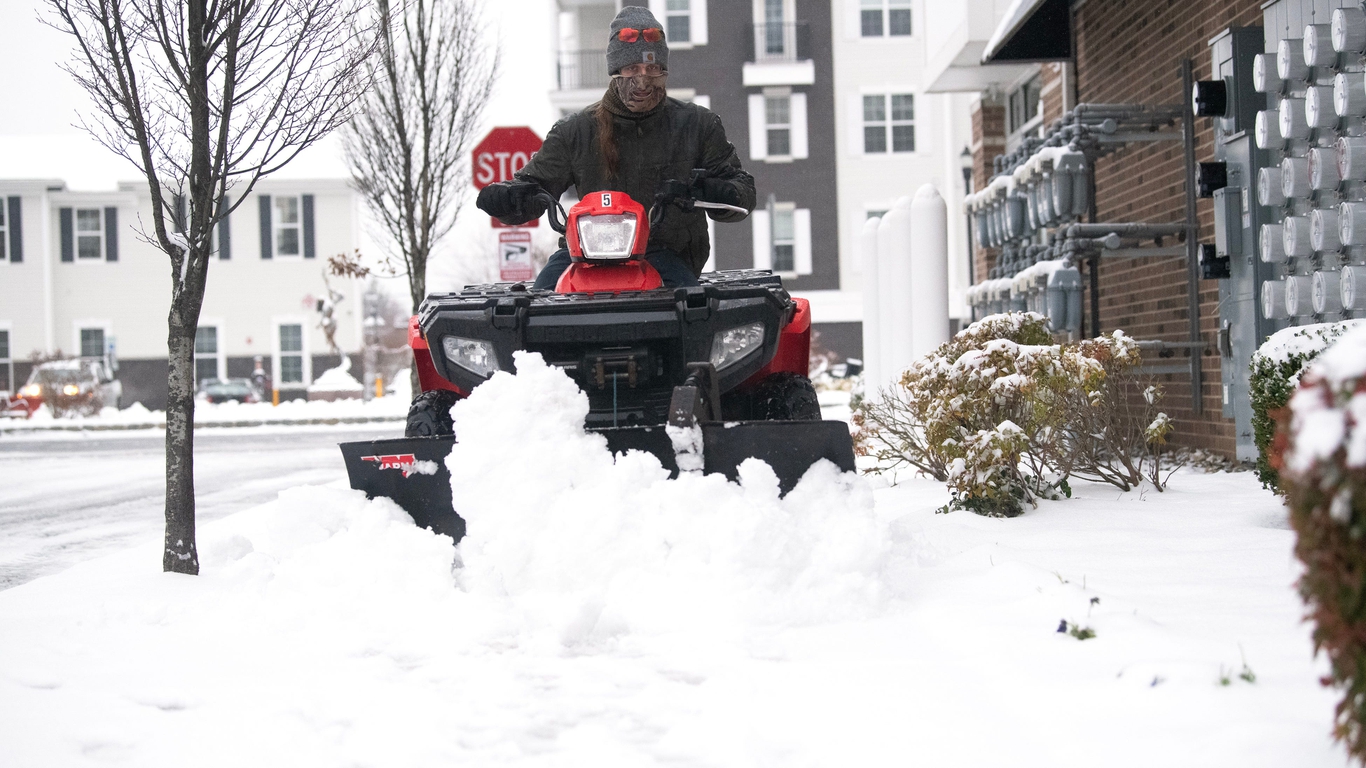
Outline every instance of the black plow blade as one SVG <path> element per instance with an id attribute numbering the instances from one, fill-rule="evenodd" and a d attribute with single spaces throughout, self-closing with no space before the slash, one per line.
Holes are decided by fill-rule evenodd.
<path id="1" fill-rule="evenodd" d="M 421 526 L 459 541 L 465 533 L 465 522 L 453 508 L 449 473 L 444 462 L 455 441 L 451 436 L 388 439 L 340 444 L 352 488 L 365 491 L 368 497 L 384 496 L 394 500 Z M 749 458 L 758 458 L 769 464 L 777 475 L 782 495 L 791 491 L 809 468 L 821 459 L 829 460 L 843 472 L 855 471 L 854 453 L 847 423 L 836 421 L 747 421 L 702 423 L 704 473 L 720 473 L 732 480 L 738 479 L 738 466 Z M 673 445 L 664 426 L 591 429 L 605 437 L 613 454 L 637 449 L 654 455 L 675 477 L 679 473 Z"/>

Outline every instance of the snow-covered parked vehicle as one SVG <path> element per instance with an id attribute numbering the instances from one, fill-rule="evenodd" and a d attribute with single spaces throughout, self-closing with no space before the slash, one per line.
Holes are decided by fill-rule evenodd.
<path id="1" fill-rule="evenodd" d="M 209 403 L 222 403 L 232 401 L 243 403 L 254 403 L 262 401 L 249 379 L 243 378 L 215 379 L 203 379 L 198 387 L 197 398 Z"/>
<path id="2" fill-rule="evenodd" d="M 33 369 L 26 383 L 7 404 L 4 412 L 6 416 L 28 418 L 46 402 L 54 417 L 73 415 L 95 416 L 106 406 L 121 407 L 122 385 L 114 376 L 109 364 L 103 359 L 80 358 L 42 363 Z"/>

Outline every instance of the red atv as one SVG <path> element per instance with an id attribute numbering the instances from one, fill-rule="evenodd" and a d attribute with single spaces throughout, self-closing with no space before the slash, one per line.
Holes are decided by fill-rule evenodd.
<path id="1" fill-rule="evenodd" d="M 455 438 L 449 408 L 497 371 L 514 371 L 513 351 L 534 350 L 576 380 L 591 404 L 585 427 L 606 436 L 611 451 L 648 450 L 675 473 L 680 462 L 665 426 L 702 429 L 702 469 L 736 478 L 739 463 L 754 456 L 772 465 L 786 494 L 813 463 L 825 457 L 845 471 L 854 471 L 854 452 L 846 423 L 824 422 L 808 375 L 811 319 L 807 301 L 791 298 L 771 271 L 739 270 L 703 274 L 697 287 L 665 288 L 657 271 L 644 258 L 651 223 L 657 224 L 666 206 L 727 207 L 686 198 L 657 198 L 647 219 L 643 206 L 622 192 L 593 192 L 567 214 L 547 192 L 539 191 L 553 228 L 564 235 L 573 261 L 553 291 L 537 291 L 524 282 L 475 285 L 454 293 L 429 295 L 410 324 L 409 338 L 423 391 L 412 401 L 405 438 L 341 444 L 352 487 L 395 499 L 421 525 L 460 539 L 465 525 L 453 509 L 445 459 Z M 435 461 L 439 468 L 435 476 L 412 471 L 419 461 Z"/>

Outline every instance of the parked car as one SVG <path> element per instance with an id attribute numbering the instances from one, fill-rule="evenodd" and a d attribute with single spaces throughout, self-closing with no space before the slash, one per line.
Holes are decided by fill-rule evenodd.
<path id="1" fill-rule="evenodd" d="M 250 380 L 245 378 L 232 378 L 228 379 L 207 379 L 201 380 L 197 397 L 209 403 L 220 403 L 231 401 L 246 403 L 260 402 L 261 398 Z"/>
<path id="2" fill-rule="evenodd" d="M 24 418 L 31 416 L 46 402 L 55 418 L 73 414 L 96 415 L 106 406 L 121 407 L 122 385 L 113 375 L 105 361 L 98 359 L 72 359 L 42 363 L 33 369 L 24 387 L 5 406 L 3 415 Z"/>

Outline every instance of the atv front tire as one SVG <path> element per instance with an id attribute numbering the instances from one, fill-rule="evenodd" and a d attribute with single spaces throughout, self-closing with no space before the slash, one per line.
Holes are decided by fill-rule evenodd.
<path id="1" fill-rule="evenodd" d="M 456 393 L 446 390 L 434 390 L 420 393 L 411 404 L 405 429 L 405 437 L 449 436 L 453 434 L 453 422 L 449 410 L 460 399 Z"/>
<path id="2" fill-rule="evenodd" d="M 765 378 L 751 393 L 751 418 L 757 420 L 810 421 L 821 420 L 821 412 L 816 391 L 808 377 L 792 373 L 778 373 Z"/>

